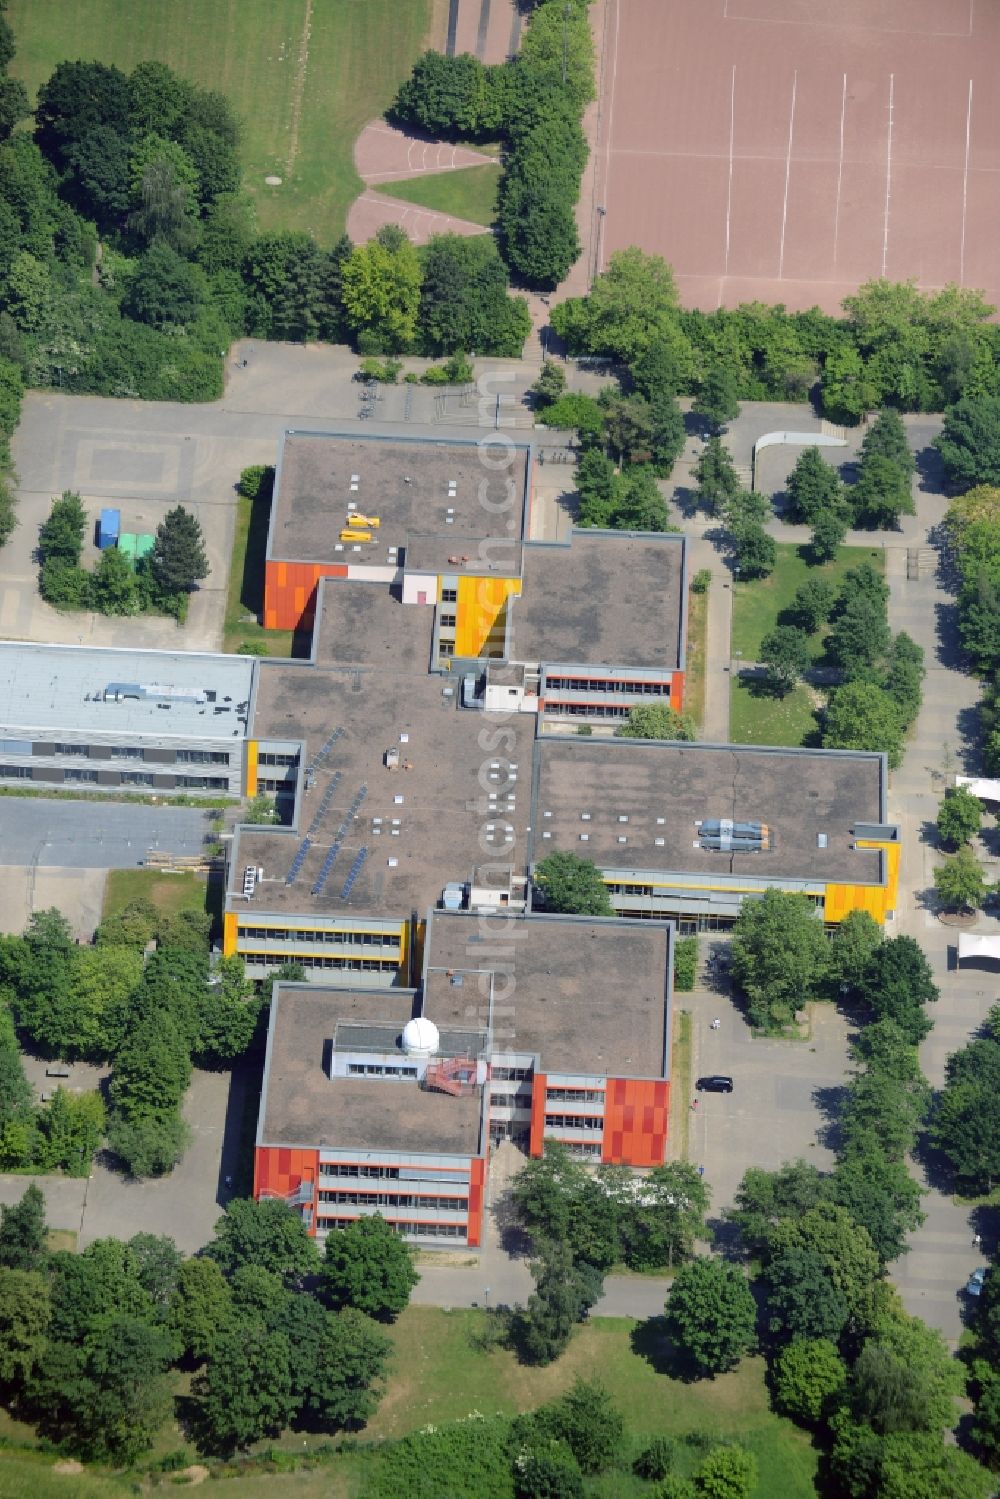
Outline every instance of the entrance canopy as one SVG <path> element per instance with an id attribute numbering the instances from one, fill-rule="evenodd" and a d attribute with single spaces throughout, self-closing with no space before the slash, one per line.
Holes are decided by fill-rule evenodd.
<path id="1" fill-rule="evenodd" d="M 976 957 L 1000 960 L 1000 934 L 991 935 L 961 932 L 958 937 L 958 956 L 959 964 L 963 959 Z"/>

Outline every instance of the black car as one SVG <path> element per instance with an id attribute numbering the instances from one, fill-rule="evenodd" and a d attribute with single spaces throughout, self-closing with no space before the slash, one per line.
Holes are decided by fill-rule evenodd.
<path id="1" fill-rule="evenodd" d="M 724 1093 L 732 1093 L 734 1085 L 732 1077 L 721 1075 L 709 1075 L 698 1078 L 696 1085 L 697 1090 Z"/>

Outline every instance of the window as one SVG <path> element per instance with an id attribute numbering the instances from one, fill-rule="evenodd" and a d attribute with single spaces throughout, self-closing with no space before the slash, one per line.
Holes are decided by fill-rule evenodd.
<path id="1" fill-rule="evenodd" d="M 98 779 L 98 774 L 96 770 L 73 769 L 66 769 L 64 778 L 65 782 L 81 782 L 96 783 Z"/>
<path id="2" fill-rule="evenodd" d="M 110 754 L 112 759 L 132 759 L 141 760 L 143 756 L 143 751 L 140 747 L 134 746 L 117 746 L 111 748 Z"/>
<path id="3" fill-rule="evenodd" d="M 133 785 L 151 787 L 153 786 L 153 778 L 152 774 L 133 772 L 121 772 L 121 785 Z"/>
<path id="4" fill-rule="evenodd" d="M 88 752 L 88 747 L 84 744 L 78 744 L 56 743 L 54 747 L 56 753 L 68 756 L 86 756 Z"/>
<path id="5" fill-rule="evenodd" d="M 240 935 L 251 940 L 307 943 L 312 945 L 335 944 L 339 946 L 355 946 L 385 948 L 398 948 L 400 939 L 397 932 L 338 931 L 333 929 L 288 929 L 240 925 Z"/>
<path id="6" fill-rule="evenodd" d="M 360 1064 L 350 1063 L 347 1068 L 348 1076 L 377 1076 L 391 1078 L 417 1078 L 417 1067 L 400 1066 L 385 1064 Z"/>
<path id="7" fill-rule="evenodd" d="M 224 777 L 177 775 L 176 780 L 176 786 L 190 789 L 213 790 L 226 790 L 228 786 L 228 778 Z"/>
<path id="8" fill-rule="evenodd" d="M 600 1159 L 602 1154 L 602 1145 L 597 1143 L 570 1141 L 559 1142 L 569 1156 L 580 1159 Z"/>
<path id="9" fill-rule="evenodd" d="M 357 1165 L 352 1163 L 320 1163 L 320 1175 L 325 1175 L 337 1177 L 359 1178 L 398 1179 L 399 1175 L 399 1167 Z"/>
<path id="10" fill-rule="evenodd" d="M 449 657 L 454 656 L 455 650 L 455 641 L 439 640 L 439 654 L 443 657 Z"/>
<path id="11" fill-rule="evenodd" d="M 457 602 L 458 593 L 456 588 L 442 588 L 441 595 L 441 599 L 442 603 Z"/>
<path id="12" fill-rule="evenodd" d="M 262 766 L 277 767 L 296 767 L 299 763 L 299 756 L 294 753 L 260 752 L 257 763 Z"/>
<path id="13" fill-rule="evenodd" d="M 457 624 L 457 615 L 449 613 L 440 615 L 440 623 L 443 628 L 454 628 Z"/>
<path id="14" fill-rule="evenodd" d="M 206 764 L 213 764 L 230 765 L 230 759 L 228 752 L 215 752 L 195 750 L 178 750 L 176 757 L 177 763 Z"/>
<path id="15" fill-rule="evenodd" d="M 548 1102 L 559 1104 L 574 1102 L 583 1102 L 604 1104 L 605 1095 L 603 1090 L 579 1088 L 550 1088 L 546 1092 L 546 1098 Z"/>
<path id="16" fill-rule="evenodd" d="M 348 1188 L 320 1189 L 319 1197 L 320 1203 L 331 1206 L 364 1206 L 384 1208 L 421 1209 L 448 1212 L 468 1212 L 468 1198 L 457 1196 L 422 1195 L 409 1192 L 398 1192 L 354 1190 Z"/>
<path id="17" fill-rule="evenodd" d="M 32 771 L 30 767 L 9 766 L 0 765 L 0 778 L 26 779 L 30 779 L 32 775 Z"/>
<path id="18" fill-rule="evenodd" d="M 519 1082 L 531 1079 L 533 1075 L 533 1069 L 529 1067 L 512 1067 L 494 1066 L 491 1070 L 491 1077 L 493 1081 L 504 1082 Z"/>
<path id="19" fill-rule="evenodd" d="M 603 1131 L 603 1118 L 599 1116 L 552 1114 L 545 1113 L 545 1129 L 576 1129 L 592 1131 Z"/>

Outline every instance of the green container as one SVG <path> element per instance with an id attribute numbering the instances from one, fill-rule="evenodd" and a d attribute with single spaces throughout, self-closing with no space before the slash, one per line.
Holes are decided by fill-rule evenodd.
<path id="1" fill-rule="evenodd" d="M 153 552 L 155 544 L 155 535 L 148 533 L 144 533 L 137 536 L 137 559 L 142 560 L 148 556 Z"/>
<path id="2" fill-rule="evenodd" d="M 118 550 L 128 558 L 130 566 L 134 569 L 136 564 L 138 543 L 139 539 L 135 533 L 120 533 L 118 540 Z"/>

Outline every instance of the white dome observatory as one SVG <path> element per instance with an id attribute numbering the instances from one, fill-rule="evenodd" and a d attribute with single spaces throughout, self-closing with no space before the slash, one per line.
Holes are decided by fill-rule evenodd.
<path id="1" fill-rule="evenodd" d="M 409 1020 L 402 1031 L 402 1049 L 408 1055 L 418 1057 L 429 1057 L 439 1052 L 440 1038 L 437 1026 L 430 1020 L 421 1016 Z"/>

